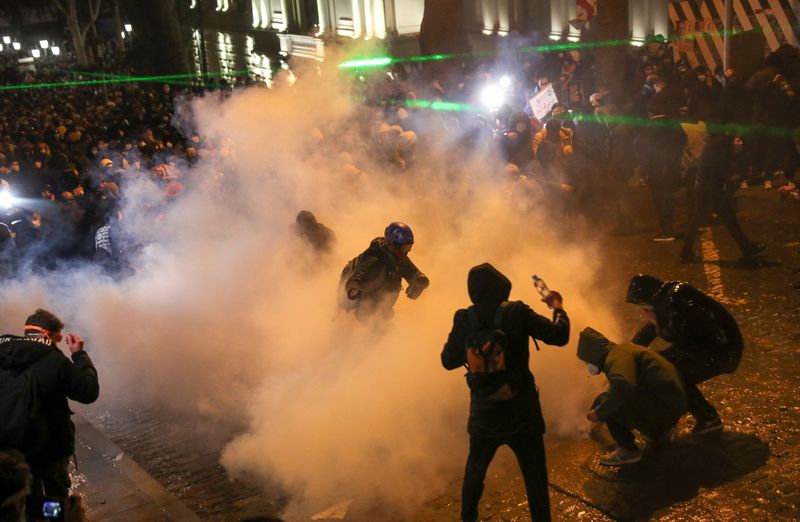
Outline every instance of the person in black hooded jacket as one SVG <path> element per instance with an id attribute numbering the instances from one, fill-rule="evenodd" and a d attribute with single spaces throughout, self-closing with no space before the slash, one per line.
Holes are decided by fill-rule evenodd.
<path id="1" fill-rule="evenodd" d="M 88 354 L 84 351 L 84 341 L 74 333 L 68 333 L 65 339 L 71 353 L 72 362 L 61 352 L 57 345 L 62 339 L 63 324 L 55 315 L 45 310 L 39 309 L 25 321 L 25 338 L 7 334 L 0 337 L 0 379 L 12 374 L 27 371 L 31 372 L 38 393 L 43 423 L 37 425 L 39 430 L 35 435 L 36 445 L 17 449 L 25 454 L 33 476 L 33 483 L 28 502 L 28 513 L 39 512 L 45 495 L 53 497 L 66 498 L 69 492 L 71 481 L 68 471 L 68 463 L 75 450 L 75 428 L 70 418 L 71 413 L 67 400 L 71 399 L 84 404 L 93 403 L 99 397 L 99 386 L 97 373 Z"/>
<path id="2" fill-rule="evenodd" d="M 676 367 L 684 382 L 689 412 L 696 420 L 692 433 L 698 435 L 720 431 L 723 425 L 717 411 L 703 396 L 697 385 L 722 374 L 735 372 L 741 361 L 744 345 L 742 336 L 735 318 L 719 302 L 684 282 L 674 281 L 664 282 L 652 276 L 640 274 L 632 278 L 628 289 L 627 302 L 642 306 L 648 319 L 632 339 L 633 344 L 649 347 L 658 336 L 671 344 L 659 353 Z"/>
<path id="3" fill-rule="evenodd" d="M 441 353 L 441 362 L 445 369 L 452 370 L 469 365 L 467 344 L 474 331 L 473 323 L 475 319 L 485 327 L 491 327 L 493 322 L 507 337 L 503 358 L 511 393 L 509 398 L 499 400 L 482 397 L 472 388 L 468 427 L 470 446 L 462 490 L 462 521 L 474 522 L 478 517 L 478 506 L 483 491 L 486 471 L 498 448 L 504 444 L 508 445 L 517 457 L 525 482 L 532 519 L 537 522 L 550 520 L 548 485 L 543 438 L 545 427 L 533 374 L 530 370 L 528 338 L 539 339 L 550 345 L 563 346 L 568 343 L 570 324 L 559 293 L 553 291 L 546 302 L 554 308 L 552 321 L 538 314 L 522 301 L 508 302 L 512 282 L 490 264 L 484 263 L 471 269 L 468 276 L 468 290 L 473 306 L 455 312 L 452 329 Z"/>

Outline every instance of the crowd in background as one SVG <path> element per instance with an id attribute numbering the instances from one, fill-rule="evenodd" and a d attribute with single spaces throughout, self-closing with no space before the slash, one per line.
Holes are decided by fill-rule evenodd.
<path id="1" fill-rule="evenodd" d="M 689 207 L 690 228 L 716 213 L 736 238 L 738 225 L 723 202 L 739 189 L 760 185 L 796 197 L 794 178 L 798 165 L 800 106 L 796 93 L 800 79 L 799 50 L 785 45 L 767 56 L 761 67 L 747 78 L 732 69 L 714 71 L 675 60 L 672 49 L 666 42 L 655 42 L 630 51 L 616 91 L 598 81 L 591 54 L 574 49 L 426 63 L 397 63 L 386 69 L 355 71 L 355 95 L 362 107 L 350 139 L 342 139 L 322 125 L 311 136 L 309 164 L 331 159 L 347 180 L 360 184 L 371 169 L 402 173 L 436 161 L 431 144 L 444 143 L 455 158 L 461 151 L 479 152 L 495 159 L 509 199 L 522 211 L 533 209 L 540 198 L 547 198 L 566 219 L 588 217 L 590 222 L 613 216 L 618 234 L 638 233 L 630 191 L 638 184 L 649 187 L 660 230 L 654 241 L 673 241 L 678 233 L 674 218 L 679 200 Z M 130 181 L 147 177 L 161 186 L 164 206 L 193 185 L 193 166 L 204 156 L 224 153 L 200 134 L 179 131 L 174 116 L 176 103 L 204 92 L 193 85 L 140 82 L 85 86 L 11 89 L 0 93 L 0 277 L 7 276 L 22 268 L 51 269 L 63 262 L 96 260 L 112 271 L 124 270 L 130 242 L 122 241 L 120 202 Z M 63 60 L 35 72 L 19 73 L 11 63 L 0 64 L 0 81 L 11 86 L 76 79 Z M 538 119 L 529 100 L 550 87 L 559 101 Z M 367 144 L 373 159 L 367 167 L 355 156 L 355 139 Z M 755 253 L 759 246 L 738 235 L 743 255 Z M 691 244 L 683 249 L 682 259 L 692 261 Z M 500 94 L 498 101 L 483 99 L 487 91 Z M 682 187 L 689 197 L 675 199 Z"/>

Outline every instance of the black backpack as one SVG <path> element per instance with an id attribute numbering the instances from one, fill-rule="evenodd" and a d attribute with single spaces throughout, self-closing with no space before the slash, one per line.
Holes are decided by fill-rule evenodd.
<path id="1" fill-rule="evenodd" d="M 22 452 L 27 456 L 35 455 L 43 449 L 46 435 L 46 427 L 41 405 L 40 392 L 36 377 L 32 368 L 36 361 L 20 372 L 0 368 L 0 415 L 4 419 L 0 427 L 0 449 L 16 449 Z"/>
<path id="2" fill-rule="evenodd" d="M 506 364 L 506 350 L 508 346 L 508 337 L 502 329 L 503 319 L 508 302 L 504 302 L 498 307 L 492 324 L 487 326 L 481 322 L 474 305 L 467 309 L 471 330 L 465 344 L 468 373 L 466 379 L 474 399 L 490 401 L 504 401 L 513 398 L 517 393 L 512 382 L 512 375 Z"/>

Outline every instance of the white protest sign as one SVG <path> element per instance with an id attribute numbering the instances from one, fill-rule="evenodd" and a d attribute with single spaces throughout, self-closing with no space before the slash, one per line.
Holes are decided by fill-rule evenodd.
<path id="1" fill-rule="evenodd" d="M 558 103 L 558 99 L 551 83 L 548 86 L 540 91 L 529 99 L 529 103 L 533 113 L 536 118 L 541 121 L 551 110 L 554 104 Z"/>

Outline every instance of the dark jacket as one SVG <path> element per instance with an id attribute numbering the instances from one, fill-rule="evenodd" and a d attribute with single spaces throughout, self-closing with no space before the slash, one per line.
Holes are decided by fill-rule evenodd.
<path id="1" fill-rule="evenodd" d="M 686 135 L 679 124 L 664 117 L 650 117 L 648 126 L 641 129 L 639 138 L 636 143 L 636 148 L 639 154 L 640 163 L 648 175 L 659 176 L 663 179 L 653 180 L 657 183 L 666 183 L 677 182 L 680 174 L 680 160 L 682 156 L 682 152 L 687 140 Z"/>
<path id="2" fill-rule="evenodd" d="M 75 452 L 74 426 L 70 418 L 72 413 L 69 408 L 67 398 L 85 404 L 90 404 L 98 398 L 99 392 L 98 376 L 89 356 L 84 350 L 72 354 L 72 362 L 55 346 L 46 338 L 20 337 L 4 334 L 0 339 L 0 368 L 14 372 L 21 372 L 31 367 L 40 395 L 42 414 L 46 424 L 45 451 L 40 455 L 28 455 L 29 461 L 45 463 L 68 457 Z"/>
<path id="3" fill-rule="evenodd" d="M 352 261 L 354 268 L 345 282 L 345 293 L 355 288 L 361 292 L 358 305 L 358 313 L 362 314 L 383 311 L 390 314 L 390 310 L 396 301 L 401 289 L 401 280 L 405 279 L 408 284 L 417 286 L 424 290 L 429 284 L 429 280 L 414 264 L 407 255 L 399 257 L 390 250 L 384 238 L 380 237 L 372 241 L 369 248 Z"/>
<path id="4" fill-rule="evenodd" d="M 517 112 L 510 117 L 508 130 L 503 133 L 500 137 L 501 151 L 506 162 L 514 164 L 521 169 L 526 168 L 529 163 L 534 159 L 532 147 L 533 139 L 533 134 L 529 117 L 523 112 Z M 523 131 L 517 130 L 517 124 L 525 127 Z M 513 132 L 516 137 L 512 139 L 508 133 Z"/>
<path id="5" fill-rule="evenodd" d="M 686 410 L 686 396 L 682 381 L 673 365 L 653 351 L 631 344 L 615 344 L 593 329 L 587 327 L 580 335 L 577 354 L 580 359 L 601 369 L 608 379 L 610 389 L 598 398 L 593 408 L 601 422 L 613 418 L 632 428 L 637 428 L 649 435 L 658 435 L 673 426 Z"/>
<path id="6" fill-rule="evenodd" d="M 529 367 L 529 336 L 549 344 L 563 347 L 568 342 L 570 324 L 566 312 L 560 308 L 553 311 L 553 322 L 537 314 L 521 301 L 507 303 L 501 326 L 509 339 L 505 354 L 506 365 L 517 394 L 512 399 L 505 401 L 481 401 L 472 396 L 468 426 L 469 433 L 486 436 L 500 436 L 527 433 L 542 434 L 545 428 L 533 375 Z M 491 325 L 499 306 L 508 300 L 512 283 L 491 265 L 486 263 L 472 268 L 468 277 L 468 287 L 469 295 L 479 318 L 483 323 Z M 450 371 L 466 365 L 466 339 L 472 333 L 467 309 L 459 309 L 455 314 L 452 328 L 441 354 L 442 365 Z"/>
<path id="7" fill-rule="evenodd" d="M 657 324 L 649 323 L 642 327 L 631 342 L 648 347 L 658 336 L 684 351 L 696 354 L 703 352 L 709 362 L 717 367 L 724 373 L 730 373 L 736 370 L 741 360 L 743 349 L 743 340 L 736 321 L 722 304 L 686 283 L 675 281 L 671 281 L 663 284 L 653 298 Z"/>

